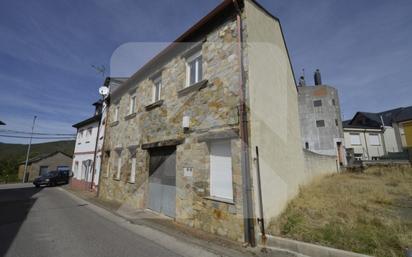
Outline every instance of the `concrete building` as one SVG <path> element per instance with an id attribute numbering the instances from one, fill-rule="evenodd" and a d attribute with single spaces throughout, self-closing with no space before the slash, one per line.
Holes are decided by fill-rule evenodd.
<path id="1" fill-rule="evenodd" d="M 119 87 L 111 92 L 106 125 L 99 193 L 99 197 L 108 201 L 115 201 L 132 208 L 147 209 L 170 217 L 179 223 L 239 241 L 245 241 L 253 245 L 260 232 L 257 227 L 257 217 L 264 226 L 282 212 L 288 201 L 298 193 L 299 186 L 311 180 L 317 174 L 305 172 L 300 132 L 297 93 L 293 72 L 279 20 L 254 1 L 250 0 L 225 0 L 139 70 Z"/>
<path id="2" fill-rule="evenodd" d="M 303 77 L 301 77 L 298 89 L 299 101 L 299 111 L 302 139 L 302 146 L 306 149 L 319 154 L 337 156 L 337 158 L 342 165 L 346 163 L 345 158 L 344 144 L 340 105 L 338 93 L 337 89 L 327 85 L 322 84 L 319 69 L 315 73 L 315 86 L 307 86 Z"/>
<path id="3" fill-rule="evenodd" d="M 45 174 L 50 171 L 63 170 L 69 170 L 72 163 L 72 157 L 62 152 L 56 152 L 40 155 L 28 160 L 27 172 L 25 182 L 31 182 L 37 177 Z M 25 162 L 21 162 L 19 166 L 18 173 L 19 179 L 22 180 L 24 175 L 25 166 Z"/>

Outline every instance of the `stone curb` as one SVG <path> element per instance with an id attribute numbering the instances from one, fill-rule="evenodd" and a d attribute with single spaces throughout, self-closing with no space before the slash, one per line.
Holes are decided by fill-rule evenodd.
<path id="1" fill-rule="evenodd" d="M 314 257 L 372 257 L 372 256 L 346 251 L 328 247 L 313 244 L 284 238 L 273 236 L 267 235 L 267 245 L 270 249 L 272 247 L 276 248 L 285 249 L 301 254 Z"/>

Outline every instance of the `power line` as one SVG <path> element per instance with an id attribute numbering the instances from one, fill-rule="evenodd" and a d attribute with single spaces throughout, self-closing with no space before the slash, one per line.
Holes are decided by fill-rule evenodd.
<path id="1" fill-rule="evenodd" d="M 63 137 L 31 137 L 34 139 L 75 139 L 75 137 L 61 136 Z M 0 137 L 15 138 L 30 138 L 30 136 L 21 136 L 5 135 L 0 135 Z"/>
<path id="2" fill-rule="evenodd" d="M 34 135 L 45 135 L 62 136 L 74 136 L 77 134 L 70 134 L 54 133 L 45 133 L 33 132 Z M 31 134 L 31 132 L 22 131 L 16 130 L 0 130 L 0 133 L 5 133 L 22 134 Z"/>

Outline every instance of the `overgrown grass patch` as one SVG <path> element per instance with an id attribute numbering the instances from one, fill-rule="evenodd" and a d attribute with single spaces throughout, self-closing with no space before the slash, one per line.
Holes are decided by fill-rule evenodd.
<path id="1" fill-rule="evenodd" d="M 332 175 L 318 180 L 308 186 L 301 189 L 299 194 L 288 206 L 282 215 L 276 220 L 272 221 L 269 230 L 273 234 L 294 239 L 361 253 L 382 257 L 403 256 L 404 247 L 412 247 L 412 168 L 398 167 L 380 167 L 367 169 L 364 173 L 345 173 Z"/>

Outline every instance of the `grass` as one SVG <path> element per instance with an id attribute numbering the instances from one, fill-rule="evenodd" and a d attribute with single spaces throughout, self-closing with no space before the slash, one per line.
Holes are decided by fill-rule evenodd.
<path id="1" fill-rule="evenodd" d="M 337 174 L 320 179 L 301 189 L 299 195 L 290 203 L 285 211 L 278 219 L 271 222 L 269 229 L 272 234 L 303 241 L 355 252 L 382 257 L 403 256 L 405 247 L 412 248 L 412 167 L 397 166 L 395 167 L 370 167 L 363 173 L 347 173 Z"/>

